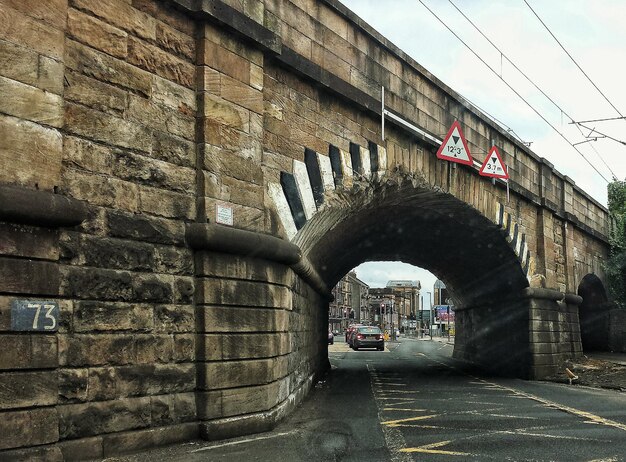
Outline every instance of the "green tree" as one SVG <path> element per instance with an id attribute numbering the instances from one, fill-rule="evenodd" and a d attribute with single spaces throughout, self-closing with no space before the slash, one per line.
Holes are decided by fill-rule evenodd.
<path id="1" fill-rule="evenodd" d="M 607 280 L 610 294 L 616 303 L 622 308 L 626 308 L 626 181 L 614 181 L 608 185 L 608 202 L 610 221 L 610 229 L 609 240 L 611 248 L 609 258 L 606 265 Z"/>

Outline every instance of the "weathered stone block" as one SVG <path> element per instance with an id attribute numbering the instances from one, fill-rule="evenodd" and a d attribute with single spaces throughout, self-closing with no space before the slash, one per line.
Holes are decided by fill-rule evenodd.
<path id="1" fill-rule="evenodd" d="M 103 436 L 104 454 L 105 457 L 109 457 L 142 450 L 149 448 L 183 442 L 193 440 L 197 438 L 199 433 L 198 424 L 193 422 L 176 425 L 130 432 L 125 432 L 107 435 Z"/>
<path id="2" fill-rule="evenodd" d="M 250 64 L 250 86 L 255 89 L 259 90 L 263 90 L 264 86 L 264 74 L 263 67 L 254 64 Z"/>
<path id="3" fill-rule="evenodd" d="M 26 47 L 6 41 L 0 39 L 0 75 L 21 82 L 58 94 L 62 93 L 63 85 L 62 81 L 63 77 L 63 64 L 34 52 Z"/>
<path id="4" fill-rule="evenodd" d="M 20 44 L 34 50 L 39 53 L 61 61 L 63 60 L 64 33 L 62 29 L 50 25 L 27 16 L 8 6 L 4 6 L 0 12 L 0 39 L 4 39 L 14 43 Z M 66 8 L 60 7 L 58 14 L 64 15 Z M 22 8 L 30 8 L 31 2 L 27 2 Z"/>
<path id="5" fill-rule="evenodd" d="M 287 362 L 276 358 L 270 359 L 239 361 L 207 362 L 198 364 L 198 388 L 204 390 L 239 387 L 249 385 L 265 384 L 287 375 Z"/>
<path id="6" fill-rule="evenodd" d="M 0 76 L 0 92 L 3 96 L 3 112 L 16 117 L 54 127 L 61 127 L 63 123 L 63 101 L 61 97 L 53 93 Z"/>
<path id="7" fill-rule="evenodd" d="M 63 80 L 65 69 L 64 63 L 44 56 L 39 56 L 38 79 L 35 85 L 39 88 L 61 95 L 63 91 L 64 80 Z"/>
<path id="8" fill-rule="evenodd" d="M 196 400 L 198 404 L 198 417 L 201 419 L 214 419 L 269 410 L 277 404 L 279 396 L 279 383 L 275 382 L 270 384 L 243 388 L 239 388 L 216 391 L 200 392 L 196 393 Z"/>
<path id="9" fill-rule="evenodd" d="M 291 346 L 289 334 L 285 333 L 267 334 L 266 333 L 258 334 L 238 333 L 236 334 L 204 335 L 201 339 L 199 351 L 199 359 L 212 361 L 219 360 L 266 358 L 289 354 Z"/>
<path id="10" fill-rule="evenodd" d="M 57 130 L 46 128 L 34 123 L 7 116 L 0 115 L 0 165 L 11 165 L 12 169 L 0 169 L 0 182 L 22 185 L 32 187 L 36 185 L 45 190 L 50 190 L 60 182 L 60 176 L 62 149 L 62 139 L 60 134 Z"/>
<path id="11" fill-rule="evenodd" d="M 4 5 L 15 9 L 32 18 L 49 24 L 61 30 L 65 29 L 67 5 L 68 0 L 51 0 L 46 2 L 42 2 L 35 0 L 3 0 Z"/>
<path id="12" fill-rule="evenodd" d="M 88 397 L 87 401 L 104 401 L 114 399 L 119 397 L 117 390 L 117 369 L 114 367 L 89 367 L 88 384 Z"/>
<path id="13" fill-rule="evenodd" d="M 104 457 L 102 443 L 102 437 L 91 437 L 74 440 L 64 441 L 58 445 L 62 453 L 64 461 L 75 461 L 97 459 L 101 459 Z"/>
<path id="14" fill-rule="evenodd" d="M 137 185 L 111 177 L 93 174 L 68 168 L 63 171 L 63 193 L 79 200 L 87 201 L 93 206 L 109 207 L 136 212 L 138 208 L 138 189 Z"/>
<path id="15" fill-rule="evenodd" d="M 175 394 L 155 396 L 151 397 L 151 418 L 153 426 L 159 426 L 168 425 L 195 420 L 195 398 L 194 393 L 182 393 L 180 394 Z"/>
<path id="16" fill-rule="evenodd" d="M 192 332 L 195 327 L 195 316 L 193 306 L 179 305 L 159 305 L 154 308 L 154 315 L 155 331 L 160 332 Z"/>
<path id="17" fill-rule="evenodd" d="M 69 9 L 67 20 L 67 29 L 68 35 L 85 44 L 91 47 L 116 57 L 123 58 L 127 55 L 127 33 L 93 17 L 74 9 Z"/>
<path id="18" fill-rule="evenodd" d="M 28 462 L 34 460 L 44 462 L 62 462 L 65 460 L 61 451 L 60 448 L 55 445 L 49 444 L 50 445 L 38 446 L 31 448 L 17 449 L 0 452 L 0 456 L 3 462 Z"/>
<path id="19" fill-rule="evenodd" d="M 164 78 L 154 75 L 151 101 L 175 109 L 181 114 L 192 117 L 195 116 L 197 106 L 196 99 L 196 94 L 194 90 L 190 89 Z"/>
<path id="20" fill-rule="evenodd" d="M 133 283 L 135 298 L 142 301 L 162 303 L 169 303 L 173 302 L 173 288 L 169 279 L 159 275 L 151 275 L 140 279 L 136 279 Z"/>
<path id="21" fill-rule="evenodd" d="M 200 91 L 206 91 L 221 97 L 226 100 L 236 104 L 259 114 L 263 114 L 263 93 L 259 90 L 208 67 L 203 66 L 201 71 L 199 85 Z"/>
<path id="22" fill-rule="evenodd" d="M 60 246 L 63 260 L 74 265 L 81 265 L 101 268 L 120 269 L 136 271 L 151 271 L 155 266 L 154 246 L 138 242 L 84 235 L 77 233 L 65 233 L 60 242 Z"/>
<path id="23" fill-rule="evenodd" d="M 270 307 L 286 309 L 291 309 L 292 296 L 290 290 L 286 287 L 264 283 L 248 281 L 238 281 L 218 279 L 206 279 L 201 282 L 203 289 L 203 297 L 202 302 L 208 304 L 259 307 Z"/>
<path id="24" fill-rule="evenodd" d="M 127 92 L 108 84 L 72 71 L 68 71 L 65 75 L 65 91 L 64 95 L 66 100 L 80 103 L 100 111 L 118 115 L 119 117 L 127 107 Z"/>
<path id="25" fill-rule="evenodd" d="M 113 163 L 113 174 L 120 178 L 149 186 L 186 193 L 195 189 L 195 171 L 192 169 L 138 155 L 128 152 L 117 150 L 114 154 L 115 159 Z"/>
<path id="26" fill-rule="evenodd" d="M 196 165 L 196 148 L 193 142 L 161 132 L 157 131 L 154 134 L 152 148 L 152 156 L 161 160 L 175 164 L 188 167 L 192 167 Z"/>
<path id="27" fill-rule="evenodd" d="M 133 279 L 128 272 L 117 271 L 94 268 L 74 267 L 63 267 L 63 274 L 61 292 L 65 295 L 72 297 L 105 300 L 122 300 L 127 301 L 133 298 Z"/>
<path id="28" fill-rule="evenodd" d="M 263 411 L 268 410 L 275 406 L 278 402 L 279 394 L 279 382 L 274 382 L 270 384 L 242 389 L 222 390 L 222 413 L 224 417 Z"/>
<path id="29" fill-rule="evenodd" d="M 185 57 L 189 61 L 195 61 L 195 41 L 192 34 L 188 34 L 180 31 L 161 22 L 157 22 L 156 27 L 156 43 L 162 48 L 177 55 Z"/>
<path id="30" fill-rule="evenodd" d="M 192 89 L 195 85 L 195 67 L 190 62 L 184 61 L 156 47 L 129 36 L 128 47 L 128 61 L 133 64 L 148 71 Z"/>
<path id="31" fill-rule="evenodd" d="M 121 397 L 155 395 L 159 395 L 181 393 L 193 391 L 195 386 L 195 368 L 193 363 L 188 364 L 141 364 L 116 368 L 115 373 L 115 384 L 116 396 Z"/>
<path id="32" fill-rule="evenodd" d="M 149 187 L 141 187 L 139 193 L 139 206 L 141 211 L 167 218 L 172 218 L 192 220 L 195 218 L 195 200 L 193 196 Z"/>
<path id="33" fill-rule="evenodd" d="M 150 397 L 132 398 L 94 403 L 75 404 L 61 405 L 57 407 L 59 419 L 58 424 L 59 437 L 63 439 L 78 438 L 82 437 L 141 428 L 145 428 L 150 425 Z"/>
<path id="34" fill-rule="evenodd" d="M 134 90 L 148 97 L 151 95 L 153 77 L 151 74 L 123 61 L 94 50 L 71 40 L 67 40 L 66 47 L 65 65 L 69 68 L 86 75 L 108 83 L 110 83 Z"/>
<path id="35" fill-rule="evenodd" d="M 136 362 L 139 364 L 166 363 L 173 361 L 174 351 L 173 338 L 170 336 L 147 336 L 136 336 L 135 340 L 136 358 Z"/>
<path id="36" fill-rule="evenodd" d="M 258 209 L 264 209 L 264 204 L 265 192 L 262 186 L 245 182 L 223 175 L 219 178 L 221 182 L 220 189 L 221 194 L 211 194 L 211 188 L 206 182 L 212 175 L 207 172 L 203 172 L 205 175 L 205 196 L 212 197 L 236 204 Z"/>
<path id="37" fill-rule="evenodd" d="M 22 294 L 38 294 L 39 296 L 56 295 L 59 293 L 59 268 L 57 264 L 51 262 L 0 257 L 0 292 Z"/>
<path id="38" fill-rule="evenodd" d="M 150 128 L 172 134 L 193 141 L 195 134 L 195 120 L 192 114 L 181 113 L 179 110 L 157 104 L 138 96 L 130 95 L 128 108 L 125 114 L 129 118 L 138 122 Z"/>
<path id="39" fill-rule="evenodd" d="M 213 68 L 245 84 L 250 85 L 250 62 L 245 58 L 230 51 L 211 40 L 203 39 L 200 47 L 198 60 L 200 64 Z"/>
<path id="40" fill-rule="evenodd" d="M 173 359 L 177 362 L 190 362 L 195 360 L 195 335 L 189 334 L 190 335 L 182 334 L 174 335 L 174 354 Z"/>
<path id="41" fill-rule="evenodd" d="M 55 442 L 59 439 L 58 420 L 56 410 L 52 407 L 19 411 L 15 411 L 3 412 L 0 421 L 0 449 L 6 449 L 45 444 Z"/>
<path id="42" fill-rule="evenodd" d="M 220 150 L 215 152 L 216 148 L 207 145 L 203 145 L 203 168 L 210 172 L 234 178 L 246 182 L 262 185 L 263 179 L 263 174 L 260 164 L 262 151 L 252 156 L 247 156 L 240 153 Z M 225 128 L 220 128 L 220 132 L 224 132 Z"/>
<path id="43" fill-rule="evenodd" d="M 75 305 L 73 324 L 74 332 L 81 332 L 114 331 L 118 330 L 146 331 L 153 329 L 153 309 L 152 305 L 138 304 L 116 303 L 100 301 L 79 301 Z"/>
<path id="44" fill-rule="evenodd" d="M 132 214 L 117 210 L 110 210 L 107 214 L 107 218 L 109 229 L 111 236 L 164 244 L 184 245 L 185 227 L 184 223 L 176 221 L 155 217 L 151 217 Z"/>
<path id="45" fill-rule="evenodd" d="M 223 99 L 210 93 L 202 92 L 202 104 L 201 113 L 208 121 L 217 122 L 242 131 L 248 133 L 250 132 L 250 111 L 237 105 Z"/>
<path id="46" fill-rule="evenodd" d="M 12 409 L 16 408 L 54 405 L 57 401 L 58 387 L 57 373 L 54 371 L 36 371 L 31 372 L 5 372 L 0 375 L 0 408 L 5 409 Z"/>
<path id="47" fill-rule="evenodd" d="M 156 20 L 148 15 L 132 7 L 130 2 L 121 2 L 114 0 L 71 0 L 71 5 L 81 10 L 87 11 L 109 23 L 140 37 L 152 40 L 156 40 Z"/>
<path id="48" fill-rule="evenodd" d="M 154 246 L 155 258 L 154 272 L 164 273 L 180 275 L 193 275 L 193 254 L 190 249 L 174 247 Z"/>
<path id="49" fill-rule="evenodd" d="M 65 108 L 65 127 L 71 132 L 89 138 L 118 146 L 150 152 L 152 143 L 152 134 L 151 130 L 142 125 L 131 122 L 125 119 L 121 119 L 104 113 L 73 104 L 67 104 Z"/>
<path id="50" fill-rule="evenodd" d="M 29 257 L 50 260 L 57 260 L 59 256 L 59 251 L 57 246 L 58 236 L 58 230 L 6 223 L 0 223 L 0 254 L 19 257 Z"/>
<path id="51" fill-rule="evenodd" d="M 59 364 L 65 366 L 94 366 L 110 364 L 114 364 L 121 365 L 130 364 L 136 361 L 135 338 L 130 335 L 112 335 L 100 334 L 98 335 L 75 335 L 68 337 L 65 344 L 63 344 L 59 354 Z"/>
<path id="52" fill-rule="evenodd" d="M 226 307 L 207 307 L 198 307 L 199 315 L 199 325 L 198 327 L 201 332 L 255 332 L 264 331 L 273 332 L 288 331 L 289 319 L 287 311 L 271 309 Z"/>
<path id="53" fill-rule="evenodd" d="M 60 369 L 58 372 L 58 394 L 60 403 L 68 402 L 85 401 L 88 399 L 89 382 L 89 369 Z"/>

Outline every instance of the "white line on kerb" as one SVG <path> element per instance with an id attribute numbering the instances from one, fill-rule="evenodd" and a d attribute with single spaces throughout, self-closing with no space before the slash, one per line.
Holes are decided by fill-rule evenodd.
<path id="1" fill-rule="evenodd" d="M 210 450 L 222 447 L 230 446 L 262 440 L 275 438 L 292 434 L 298 432 L 298 430 L 293 430 L 293 431 L 274 434 L 274 435 L 261 436 L 256 438 L 252 438 L 225 443 L 209 446 L 201 448 L 191 451 L 189 451 L 193 453 Z"/>

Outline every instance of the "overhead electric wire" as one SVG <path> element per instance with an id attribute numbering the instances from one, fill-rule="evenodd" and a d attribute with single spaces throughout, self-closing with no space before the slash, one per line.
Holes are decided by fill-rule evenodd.
<path id="1" fill-rule="evenodd" d="M 589 120 L 584 120 L 576 122 L 572 121 L 571 123 L 577 124 L 578 123 L 588 123 L 606 121 L 610 121 L 624 119 L 626 118 L 623 116 L 619 116 L 621 117 L 604 118 Z"/>
<path id="2" fill-rule="evenodd" d="M 600 94 L 614 110 L 618 113 L 621 118 L 624 118 L 624 116 L 619 110 L 608 98 L 587 74 L 577 62 L 565 48 L 562 44 L 553 33 L 550 29 L 539 16 L 528 2 L 527 0 L 523 0 L 528 7 L 539 21 L 553 38 L 570 59 L 577 67 L 587 79 Z"/>
<path id="3" fill-rule="evenodd" d="M 425 4 L 423 0 L 417 0 L 447 29 L 473 54 L 512 91 L 532 110 L 548 125 L 568 143 L 596 172 L 603 179 L 608 183 L 610 182 L 604 176 L 586 157 L 578 148 L 574 145 L 551 123 L 536 109 L 516 90 L 504 79 L 479 55 L 455 32 L 434 12 Z"/>
<path id="4" fill-rule="evenodd" d="M 548 95 L 525 73 L 490 39 L 482 31 L 452 0 L 448 0 L 449 2 L 471 25 L 488 43 L 500 53 L 501 57 L 505 59 L 538 91 L 550 102 L 577 127 L 583 137 L 588 138 L 588 136 L 585 136 L 577 122 L 575 122 L 573 118 Z M 610 172 L 615 179 L 617 177 L 611 168 L 597 150 L 592 146 L 591 146 L 598 157 Z M 596 131 L 596 133 L 625 145 L 625 143 L 621 142 L 621 141 Z M 573 146 L 582 143 L 569 143 Z M 501 74 L 499 76 L 504 82 L 504 80 Z"/>

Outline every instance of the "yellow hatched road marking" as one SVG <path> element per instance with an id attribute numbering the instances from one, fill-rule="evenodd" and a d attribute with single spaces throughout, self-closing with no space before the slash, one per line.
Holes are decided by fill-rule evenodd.
<path id="1" fill-rule="evenodd" d="M 448 440 L 436 443 L 429 444 L 417 447 L 411 448 L 404 448 L 399 450 L 399 452 L 412 453 L 416 452 L 421 453 L 448 455 L 467 456 L 471 455 L 470 453 L 454 451 L 450 451 L 437 449 L 434 448 L 439 448 L 445 446 L 452 442 Z"/>
<path id="2" fill-rule="evenodd" d="M 381 424 L 391 426 L 396 426 L 405 422 L 409 422 L 423 420 L 433 418 L 438 416 L 438 414 L 437 414 L 432 415 L 420 416 L 408 418 L 389 421 L 385 421 L 381 422 Z"/>

